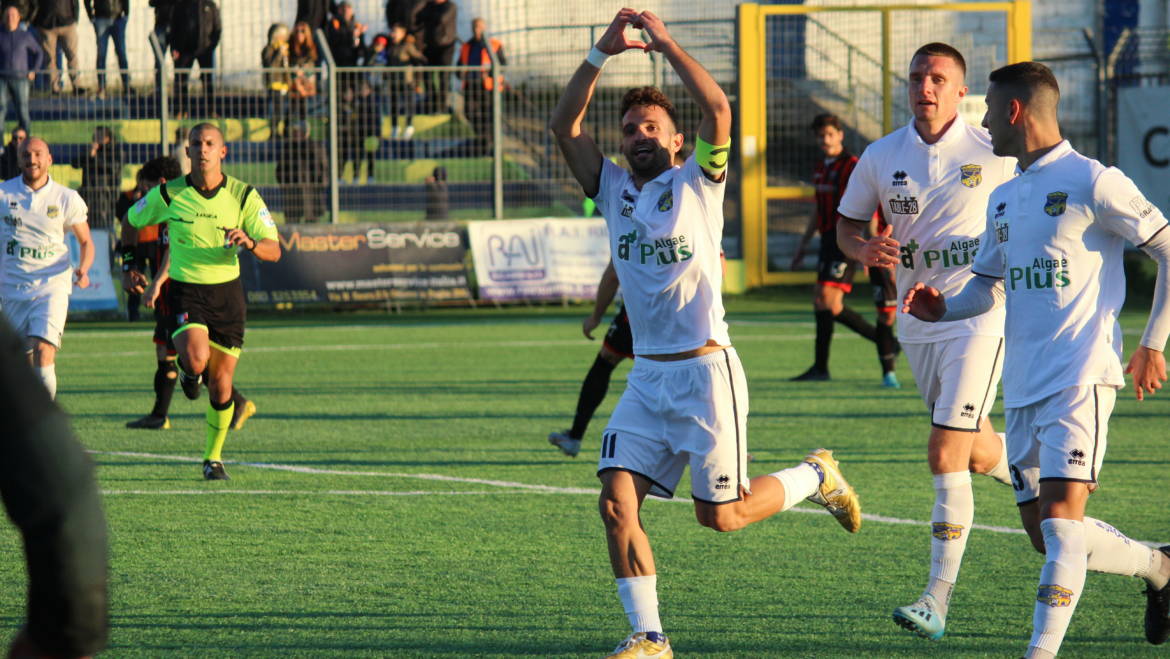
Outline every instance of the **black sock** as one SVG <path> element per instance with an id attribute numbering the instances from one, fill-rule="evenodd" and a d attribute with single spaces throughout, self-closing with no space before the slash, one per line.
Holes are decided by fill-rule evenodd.
<path id="1" fill-rule="evenodd" d="M 581 439 L 597 408 L 606 396 L 612 373 L 616 365 L 609 362 L 599 354 L 583 382 L 578 401 L 576 413 L 572 427 L 568 434 L 575 439 Z"/>
<path id="2" fill-rule="evenodd" d="M 827 372 L 829 358 L 830 346 L 834 328 L 833 324 L 834 318 L 830 310 L 818 310 L 814 312 L 816 327 L 814 369 Z"/>
<path id="3" fill-rule="evenodd" d="M 873 325 L 847 306 L 843 306 L 842 311 L 834 317 L 834 319 L 870 341 L 876 341 L 876 333 Z"/>
<path id="4" fill-rule="evenodd" d="M 882 323 L 877 323 L 875 328 L 877 351 L 884 375 L 895 370 L 895 362 L 897 355 L 897 348 L 898 342 L 894 335 L 894 330 L 892 325 L 886 325 Z"/>
<path id="5" fill-rule="evenodd" d="M 167 417 L 177 378 L 177 369 L 174 360 L 159 361 L 154 378 L 154 389 L 156 396 L 151 415 L 157 417 Z"/>

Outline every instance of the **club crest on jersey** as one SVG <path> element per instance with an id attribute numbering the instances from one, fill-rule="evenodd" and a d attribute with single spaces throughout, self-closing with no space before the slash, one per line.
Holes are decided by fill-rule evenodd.
<path id="1" fill-rule="evenodd" d="M 981 171 L 982 169 L 981 165 L 974 164 L 960 165 L 960 172 L 961 176 L 960 181 L 965 187 L 974 188 L 978 186 L 982 181 Z"/>
<path id="2" fill-rule="evenodd" d="M 668 190 L 659 197 L 657 204 L 657 210 L 661 212 L 669 212 L 673 207 L 673 194 L 672 190 Z"/>
<path id="3" fill-rule="evenodd" d="M 60 209 L 57 205 L 51 205 L 46 208 L 46 214 L 48 218 L 54 219 L 59 216 Z"/>
<path id="4" fill-rule="evenodd" d="M 932 533 L 933 537 L 941 541 L 957 540 L 962 537 L 964 526 L 962 525 L 945 522 L 932 522 Z"/>
<path id="5" fill-rule="evenodd" d="M 1059 216 L 1065 212 L 1068 194 L 1060 191 L 1048 193 L 1044 209 L 1045 213 L 1053 217 Z"/>
<path id="6" fill-rule="evenodd" d="M 1054 608 L 1059 607 L 1067 607 L 1071 605 L 1074 594 L 1072 590 L 1058 585 L 1041 584 L 1038 590 L 1037 601 Z"/>

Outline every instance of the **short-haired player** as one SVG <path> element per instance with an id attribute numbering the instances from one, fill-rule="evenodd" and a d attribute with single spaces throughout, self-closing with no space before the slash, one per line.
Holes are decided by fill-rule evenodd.
<path id="1" fill-rule="evenodd" d="M 720 243 L 723 226 L 722 206 L 730 141 L 731 107 L 725 95 L 708 72 L 674 41 L 660 18 L 649 11 L 622 9 L 568 82 L 549 123 L 574 177 L 606 218 L 616 274 L 620 280 L 633 335 L 635 360 L 626 388 L 602 436 L 598 474 L 603 486 L 599 506 L 618 592 L 633 631 L 615 650 L 611 657 L 673 657 L 658 614 L 655 563 L 639 511 L 645 495 L 671 496 L 686 467 L 690 465 L 692 498 L 699 523 L 719 531 L 733 531 L 782 511 L 808 497 L 826 506 L 847 530 L 856 531 L 860 524 L 860 509 L 855 492 L 844 480 L 830 451 L 814 451 L 798 466 L 755 479 L 747 478 L 746 439 L 747 390 L 743 369 L 728 337 L 721 297 Z M 630 171 L 606 160 L 591 137 L 581 127 L 604 61 L 629 49 L 661 52 L 702 112 L 694 153 L 678 168 L 673 161 L 684 142 L 671 101 L 660 91 L 649 86 L 628 91 L 621 106 L 621 149 Z M 626 37 L 627 27 L 644 30 L 650 37 L 648 44 Z"/>

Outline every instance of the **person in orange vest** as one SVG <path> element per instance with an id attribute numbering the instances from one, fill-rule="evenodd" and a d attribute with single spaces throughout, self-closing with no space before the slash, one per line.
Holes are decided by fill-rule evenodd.
<path id="1" fill-rule="evenodd" d="M 487 51 L 489 47 L 497 62 L 502 65 L 507 63 L 502 42 L 495 38 L 487 39 L 486 34 L 486 21 L 482 18 L 475 18 L 472 22 L 473 37 L 462 45 L 458 61 L 461 66 L 481 66 L 483 71 L 466 71 L 461 74 L 466 116 L 476 134 L 473 151 L 481 155 L 490 153 L 492 141 L 492 92 L 496 81 L 503 86 L 503 76 L 493 77 L 486 73 L 491 67 L 492 57 Z"/>

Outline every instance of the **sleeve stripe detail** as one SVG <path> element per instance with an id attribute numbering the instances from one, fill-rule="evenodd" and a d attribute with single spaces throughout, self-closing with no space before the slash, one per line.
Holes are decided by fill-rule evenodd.
<path id="1" fill-rule="evenodd" d="M 1170 223 L 1165 224 L 1160 228 L 1144 242 L 1136 246 L 1139 248 L 1143 247 L 1148 244 L 1152 241 L 1164 230 L 1170 225 Z"/>
<path id="2" fill-rule="evenodd" d="M 977 276 L 999 280 L 1003 280 L 1004 278 L 1002 276 L 992 275 L 982 273 L 972 270 L 972 273 Z"/>
<path id="3" fill-rule="evenodd" d="M 171 205 L 172 201 L 168 191 L 168 185 L 169 184 L 165 183 L 159 186 L 160 195 L 167 206 Z"/>
<path id="4" fill-rule="evenodd" d="M 243 193 L 240 198 L 240 206 L 242 211 L 245 207 L 249 196 L 253 191 L 255 187 L 251 185 L 247 185 Z"/>
<path id="5" fill-rule="evenodd" d="M 871 219 L 859 219 L 850 217 L 842 214 L 838 212 L 837 215 L 839 217 L 850 221 L 868 225 Z"/>

